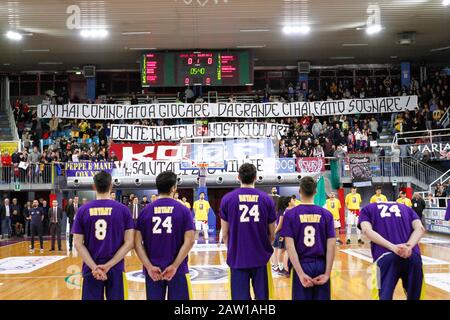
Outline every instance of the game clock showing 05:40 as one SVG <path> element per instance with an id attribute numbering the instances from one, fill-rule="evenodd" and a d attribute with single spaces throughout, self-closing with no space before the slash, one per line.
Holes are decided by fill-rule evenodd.
<path id="1" fill-rule="evenodd" d="M 186 85 L 202 84 L 203 85 L 211 85 L 212 81 L 216 78 L 218 74 L 218 70 L 217 59 L 221 56 L 215 57 L 213 53 L 209 52 L 209 53 L 194 52 L 192 53 L 184 53 L 178 54 L 178 58 L 177 61 L 179 65 L 177 67 L 177 82 Z"/>
<path id="2" fill-rule="evenodd" d="M 253 55 L 248 51 L 200 51 L 182 52 L 152 52 L 143 55 L 141 59 L 141 81 L 143 87 L 177 87 L 197 85 L 214 86 L 228 86 L 251 85 L 253 82 Z"/>

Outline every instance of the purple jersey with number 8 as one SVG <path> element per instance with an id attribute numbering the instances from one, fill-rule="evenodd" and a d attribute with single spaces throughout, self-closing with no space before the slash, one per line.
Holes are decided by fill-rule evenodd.
<path id="1" fill-rule="evenodd" d="M 285 213 L 282 229 L 280 233 L 281 236 L 293 238 L 300 262 L 306 263 L 314 261 L 318 259 L 325 259 L 327 250 L 327 240 L 331 238 L 335 238 L 334 221 L 332 214 L 327 210 L 321 207 L 311 204 L 301 204 Z"/>
<path id="2" fill-rule="evenodd" d="M 72 233 L 76 234 L 80 234 L 84 236 L 84 243 L 90 254 L 96 264 L 102 264 L 107 262 L 112 259 L 124 242 L 125 231 L 129 229 L 134 229 L 134 224 L 130 213 L 127 207 L 113 200 L 106 199 L 104 200 L 94 200 L 85 205 L 81 206 L 78 211 L 75 218 Z M 83 263 L 83 275 L 89 274 L 91 271 L 87 265 Z M 124 270 L 124 261 L 123 260 L 113 267 Z"/>

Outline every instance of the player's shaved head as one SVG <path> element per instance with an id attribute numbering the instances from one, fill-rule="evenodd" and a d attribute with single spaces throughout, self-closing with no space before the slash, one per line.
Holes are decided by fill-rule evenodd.
<path id="1" fill-rule="evenodd" d="M 239 178 L 242 183 L 245 184 L 249 185 L 254 183 L 256 179 L 257 172 L 256 168 L 253 164 L 249 163 L 245 163 L 239 167 Z"/>
<path id="2" fill-rule="evenodd" d="M 172 190 L 173 187 L 176 187 L 177 182 L 177 178 L 176 174 L 170 171 L 166 171 L 159 174 L 156 179 L 156 185 L 158 192 L 158 194 L 170 194 Z"/>
<path id="3" fill-rule="evenodd" d="M 310 197 L 314 196 L 314 195 L 316 192 L 317 183 L 316 183 L 315 179 L 309 176 L 305 176 L 307 177 L 303 177 L 300 181 L 300 192 L 303 196 Z"/>
<path id="4" fill-rule="evenodd" d="M 97 192 L 102 194 L 107 193 L 109 193 L 111 189 L 112 175 L 104 171 L 101 171 L 94 176 L 94 184 Z"/>

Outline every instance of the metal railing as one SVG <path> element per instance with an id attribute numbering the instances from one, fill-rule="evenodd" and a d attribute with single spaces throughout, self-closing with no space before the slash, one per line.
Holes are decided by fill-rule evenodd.
<path id="1" fill-rule="evenodd" d="M 369 164 L 371 171 L 372 177 L 401 178 L 411 178 L 411 183 L 414 183 L 413 179 L 415 179 L 424 186 L 428 186 L 442 175 L 442 172 L 412 157 L 399 157 L 399 162 L 395 161 L 396 159 L 392 157 L 383 157 L 373 156 Z M 342 178 L 351 178 L 351 174 L 350 170 L 343 169 L 342 165 L 348 166 L 348 158 L 343 161 L 340 161 L 341 170 L 340 170 Z"/>
<path id="2" fill-rule="evenodd" d="M 438 125 L 443 128 L 446 128 L 450 121 L 450 108 L 447 108 L 446 112 L 444 114 L 438 122 Z"/>
<path id="3" fill-rule="evenodd" d="M 19 140 L 18 130 L 17 127 L 13 112 L 10 104 L 9 98 L 7 98 L 8 100 L 6 106 L 6 112 L 8 116 L 9 124 L 9 125 L 11 132 L 12 140 L 17 141 Z"/>
<path id="4" fill-rule="evenodd" d="M 446 182 L 450 179 L 450 169 L 448 170 L 436 179 L 430 183 L 429 190 L 431 193 L 433 189 L 437 184 L 442 184 Z"/>
<path id="5" fill-rule="evenodd" d="M 61 175 L 61 173 L 57 171 L 56 164 L 38 164 L 24 163 L 9 165 L 0 165 L 0 188 L 3 190 L 14 190 L 19 191 L 25 189 L 34 189 L 38 185 L 42 188 L 44 184 L 46 189 L 53 189 L 56 185 L 57 177 Z"/>
<path id="6" fill-rule="evenodd" d="M 433 197 L 425 197 L 424 199 L 426 204 L 426 208 L 447 208 L 447 206 L 449 198 L 447 197 L 435 197 L 431 196 Z"/>
<path id="7" fill-rule="evenodd" d="M 416 140 L 419 139 L 423 141 L 422 144 L 432 144 L 433 142 L 450 141 L 450 129 L 437 129 L 433 130 L 413 131 L 406 132 L 402 132 L 396 133 L 392 142 L 394 144 L 416 144 Z"/>

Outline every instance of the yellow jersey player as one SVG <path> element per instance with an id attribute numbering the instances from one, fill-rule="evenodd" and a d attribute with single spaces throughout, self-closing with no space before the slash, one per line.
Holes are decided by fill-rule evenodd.
<path id="1" fill-rule="evenodd" d="M 370 203 L 377 203 L 386 202 L 388 201 L 385 195 L 382 194 L 382 189 L 379 185 L 379 187 L 377 187 L 375 191 L 375 195 L 372 196 L 370 200 Z"/>
<path id="2" fill-rule="evenodd" d="M 358 220 L 359 215 L 362 201 L 361 197 L 359 193 L 357 193 L 357 187 L 351 187 L 351 193 L 347 194 L 345 201 L 345 205 L 347 209 L 346 226 L 347 226 L 346 231 L 346 237 L 347 239 L 346 244 L 351 244 L 351 239 L 350 239 L 352 232 L 352 228 L 355 227 L 357 235 L 359 244 L 364 244 L 361 238 L 361 231 L 357 228 Z"/>
<path id="3" fill-rule="evenodd" d="M 182 197 L 182 203 L 189 209 L 191 209 L 191 206 L 189 202 L 188 202 L 186 197 Z"/>
<path id="4" fill-rule="evenodd" d="M 199 195 L 199 200 L 195 201 L 193 205 L 195 220 L 196 231 L 201 232 L 199 231 L 203 232 L 203 236 L 206 243 L 208 243 L 209 239 L 208 230 L 209 232 L 208 219 L 208 215 L 210 207 L 209 201 L 205 200 L 205 194 L 206 193 L 202 192 Z"/>
<path id="5" fill-rule="evenodd" d="M 336 198 L 335 192 L 331 192 L 330 194 L 330 198 L 326 200 L 326 206 L 327 210 L 331 212 L 333 216 L 334 222 L 334 228 L 336 233 L 337 243 L 338 244 L 342 244 L 342 242 L 339 238 L 339 231 L 341 226 L 340 219 L 340 212 L 339 212 L 342 206 L 340 200 Z"/>
<path id="6" fill-rule="evenodd" d="M 406 193 L 404 191 L 400 191 L 399 197 L 396 202 L 399 203 L 403 204 L 411 208 L 412 207 L 412 203 L 410 199 L 406 197 Z"/>

